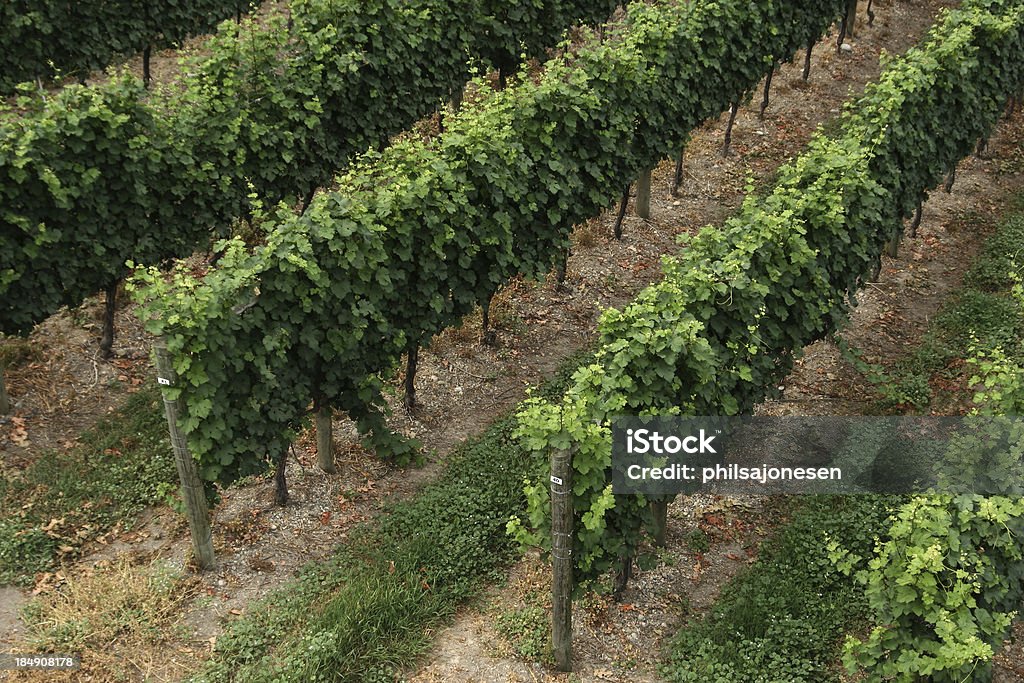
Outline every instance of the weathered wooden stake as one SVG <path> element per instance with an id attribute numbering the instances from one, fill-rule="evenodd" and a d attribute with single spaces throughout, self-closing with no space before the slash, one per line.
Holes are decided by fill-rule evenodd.
<path id="1" fill-rule="evenodd" d="M 651 195 L 651 169 L 645 169 L 640 175 L 638 182 L 637 200 L 635 209 L 637 216 L 645 220 L 649 220 L 651 215 L 650 205 Z"/>
<path id="2" fill-rule="evenodd" d="M 899 239 L 898 233 L 894 232 L 890 238 L 886 243 L 885 248 L 885 254 L 894 259 L 898 257 Z"/>
<path id="3" fill-rule="evenodd" d="M 0 415 L 5 415 L 11 412 L 12 405 L 5 386 L 4 375 L 6 368 L 0 363 Z"/>
<path id="4" fill-rule="evenodd" d="M 726 130 L 723 147 L 720 155 L 724 157 L 730 154 L 733 127 L 738 113 L 738 103 L 734 102 L 730 108 L 730 113 Z"/>
<path id="5" fill-rule="evenodd" d="M 850 38 L 855 37 L 855 31 L 857 14 L 858 0 L 849 0 L 846 15 L 846 36 Z"/>
<path id="6" fill-rule="evenodd" d="M 812 61 L 812 56 L 814 44 L 813 41 L 808 43 L 806 53 L 802 77 L 802 81 L 808 81 L 811 69 Z"/>
<path id="7" fill-rule="evenodd" d="M 103 323 L 103 329 L 100 344 L 100 348 L 102 357 L 109 360 L 113 355 L 112 348 L 114 343 L 115 329 L 116 296 L 117 296 L 118 283 L 114 283 L 112 286 L 107 288 L 106 292 L 105 307 Z"/>
<path id="8" fill-rule="evenodd" d="M 912 238 L 916 238 L 918 230 L 922 220 L 923 204 L 919 199 L 910 228 L 910 235 Z"/>
<path id="9" fill-rule="evenodd" d="M 951 193 L 956 180 L 957 169 L 955 165 L 951 170 L 949 174 L 944 188 L 946 193 Z"/>
<path id="10" fill-rule="evenodd" d="M 621 241 L 622 235 L 622 225 L 626 213 L 629 197 L 630 187 L 627 185 L 624 191 L 620 205 L 619 210 L 614 226 L 614 238 Z"/>
<path id="11" fill-rule="evenodd" d="M 872 28 L 875 18 L 875 14 L 873 11 L 873 0 L 868 0 L 866 11 L 868 19 L 868 26 Z"/>
<path id="12" fill-rule="evenodd" d="M 552 560 L 553 566 L 552 595 L 552 629 L 553 651 L 557 671 L 567 672 L 572 670 L 572 601 L 574 561 L 573 552 L 575 525 L 572 492 L 572 462 L 573 452 L 569 450 L 555 450 L 551 457 Z"/>
<path id="13" fill-rule="evenodd" d="M 652 501 L 650 505 L 654 520 L 654 542 L 657 547 L 662 548 L 666 547 L 667 516 L 669 501 L 666 500 L 662 501 Z"/>
<path id="14" fill-rule="evenodd" d="M 405 380 L 405 397 L 404 402 L 405 408 L 408 412 L 412 412 L 415 407 L 415 377 L 418 360 L 418 354 L 419 348 L 418 344 L 411 344 L 407 350 L 408 359 L 407 362 L 407 370 Z"/>
<path id="15" fill-rule="evenodd" d="M 774 74 L 779 65 L 777 61 L 773 61 L 771 69 L 767 75 L 764 90 L 763 98 L 759 112 L 759 119 L 764 120 L 766 110 L 770 103 L 770 90 Z"/>
<path id="16" fill-rule="evenodd" d="M 337 469 L 334 462 L 332 410 L 324 401 L 320 401 L 320 405 L 315 414 L 316 444 L 317 450 L 317 464 L 322 471 L 329 474 L 337 474 Z"/>
<path id="17" fill-rule="evenodd" d="M 463 86 L 455 86 L 450 92 L 450 110 L 452 116 L 456 115 L 461 108 L 464 96 L 464 90 Z M 439 113 L 439 132 L 443 134 L 445 129 L 444 122 L 447 115 L 448 107 L 443 107 Z"/>
<path id="18" fill-rule="evenodd" d="M 678 190 L 681 185 L 683 173 L 686 147 L 683 146 L 678 155 L 676 162 L 674 178 L 671 193 L 672 197 L 678 197 Z"/>
<path id="19" fill-rule="evenodd" d="M 187 442 L 178 425 L 178 410 L 177 399 L 171 400 L 163 392 L 163 400 L 175 462 L 181 486 L 182 499 L 191 534 L 192 545 L 197 565 L 203 571 L 214 567 L 215 561 L 207 502 L 202 482 L 199 477 L 195 461 L 188 449 Z M 164 341 L 158 337 L 154 344 L 159 385 L 175 388 L 177 381 L 176 374 Z"/>

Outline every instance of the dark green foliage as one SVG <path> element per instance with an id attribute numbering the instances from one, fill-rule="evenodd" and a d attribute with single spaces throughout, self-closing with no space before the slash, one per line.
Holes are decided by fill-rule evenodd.
<path id="1" fill-rule="evenodd" d="M 140 52 L 148 46 L 158 48 L 175 45 L 188 37 L 208 32 L 222 20 L 250 10 L 246 0 L 151 0 L 141 3 L 134 0 L 5 0 L 0 6 L 0 95 L 12 93 L 19 82 L 53 78 L 58 75 L 84 77 L 92 70 L 106 67 L 116 59 Z"/>
<path id="2" fill-rule="evenodd" d="M 468 62 L 484 45 L 495 23 L 479 0 L 295 0 L 286 14 L 275 11 L 259 21 L 225 22 L 205 46 L 208 55 L 185 62 L 182 81 L 170 91 L 147 95 L 140 83 L 123 76 L 93 87 L 69 86 L 50 98 L 24 96 L 0 114 L 0 332 L 20 335 L 64 305 L 74 305 L 127 275 L 126 261 L 150 265 L 189 255 L 214 237 L 226 235 L 233 220 L 253 213 L 252 194 L 271 205 L 289 199 L 293 204 L 324 184 L 355 155 L 385 145 L 390 138 L 434 110 L 468 79 Z M 509 25 L 510 39 L 549 46 L 580 16 L 592 18 L 612 3 L 550 2 L 542 3 L 567 23 Z"/>

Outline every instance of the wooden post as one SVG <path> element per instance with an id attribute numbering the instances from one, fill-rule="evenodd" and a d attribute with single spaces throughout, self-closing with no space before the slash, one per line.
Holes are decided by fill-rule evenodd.
<path id="1" fill-rule="evenodd" d="M 491 329 L 490 322 L 490 310 L 494 294 L 490 293 L 481 305 L 482 324 L 481 331 L 481 336 L 480 340 L 483 345 L 493 345 L 496 341 L 496 333 Z"/>
<path id="2" fill-rule="evenodd" d="M 989 143 L 987 138 L 981 138 L 979 141 L 975 151 L 975 156 L 979 158 L 986 158 L 985 155 L 988 149 L 988 145 Z"/>
<path id="3" fill-rule="evenodd" d="M 107 360 L 113 356 L 112 348 L 114 343 L 115 329 L 116 297 L 117 295 L 118 283 L 115 283 L 106 289 L 105 306 L 103 324 L 103 329 L 100 344 L 101 356 Z"/>
<path id="4" fill-rule="evenodd" d="M 868 26 L 872 28 L 875 18 L 875 14 L 873 10 L 873 0 L 868 0 L 866 11 L 868 19 Z"/>
<path id="5" fill-rule="evenodd" d="M 277 458 L 274 481 L 275 481 L 275 501 L 278 506 L 285 506 L 289 500 L 289 494 L 287 484 L 286 475 L 287 459 L 288 451 L 286 448 Z"/>
<path id="6" fill-rule="evenodd" d="M 572 670 L 572 601 L 574 561 L 573 552 L 575 526 L 572 490 L 572 462 L 573 452 L 569 450 L 555 450 L 551 457 L 552 560 L 553 566 L 552 595 L 552 630 L 553 652 L 557 671 L 568 672 Z"/>
<path id="7" fill-rule="evenodd" d="M 4 374 L 6 370 L 3 364 L 0 364 L 0 415 L 5 415 L 11 412 L 12 405 L 8 393 L 7 394 L 4 378 Z"/>
<path id="8" fill-rule="evenodd" d="M 638 180 L 638 190 L 636 206 L 636 212 L 637 216 L 645 220 L 650 220 L 651 178 L 651 169 L 646 169 L 642 171 Z"/>
<path id="9" fill-rule="evenodd" d="M 654 519 L 654 542 L 657 547 L 662 548 L 666 547 L 667 515 L 669 500 L 660 500 L 658 501 L 651 501 L 650 506 Z"/>
<path id="10" fill-rule="evenodd" d="M 316 443 L 317 447 L 317 464 L 322 471 L 329 474 L 336 474 L 337 470 L 334 461 L 332 411 L 329 405 L 321 399 L 315 415 Z"/>
<path id="11" fill-rule="evenodd" d="M 186 515 L 190 528 L 193 550 L 197 564 L 200 569 L 207 570 L 214 567 L 215 561 L 207 503 L 202 482 L 199 477 L 195 461 L 190 454 L 185 437 L 178 425 L 178 410 L 177 399 L 170 400 L 162 391 L 165 410 L 175 462 L 181 485 L 181 492 Z M 176 387 L 177 379 L 164 339 L 157 338 L 154 345 L 159 384 L 165 387 Z"/>
<path id="12" fill-rule="evenodd" d="M 151 82 L 151 46 L 147 45 L 144 49 L 142 58 L 143 60 L 143 81 L 145 89 L 149 89 Z"/>
<path id="13" fill-rule="evenodd" d="M 894 231 L 894 232 L 890 238 L 886 243 L 885 248 L 885 254 L 894 259 L 898 257 L 899 237 L 898 233 Z"/>
<path id="14" fill-rule="evenodd" d="M 944 188 L 946 193 L 951 193 L 956 180 L 957 168 L 954 164 L 949 174 Z"/>
<path id="15" fill-rule="evenodd" d="M 452 90 L 451 97 L 451 105 L 453 112 L 458 113 L 462 106 L 464 98 L 464 86 L 457 86 Z"/>
<path id="16" fill-rule="evenodd" d="M 803 71 L 802 76 L 803 81 L 808 81 L 811 69 L 814 43 L 812 40 L 807 46 Z"/>
<path id="17" fill-rule="evenodd" d="M 415 395 L 415 377 L 417 369 L 419 345 L 414 343 L 409 345 L 407 352 L 407 368 L 405 380 L 405 394 L 404 405 L 407 412 L 412 413 L 415 407 L 416 400 Z"/>
<path id="18" fill-rule="evenodd" d="M 557 287 L 559 291 L 563 290 L 567 274 L 567 266 L 571 251 L 571 247 L 566 247 L 562 252 L 556 269 Z"/>

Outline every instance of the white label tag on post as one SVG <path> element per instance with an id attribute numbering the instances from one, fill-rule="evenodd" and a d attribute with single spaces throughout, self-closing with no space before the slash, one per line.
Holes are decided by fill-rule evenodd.
<path id="1" fill-rule="evenodd" d="M 561 485 L 563 484 L 563 480 L 562 479 L 555 476 L 551 476 L 550 478 L 551 482 L 557 485 Z"/>
<path id="2" fill-rule="evenodd" d="M 168 379 L 162 377 L 158 377 L 158 383 L 161 385 L 170 386 L 172 382 Z"/>

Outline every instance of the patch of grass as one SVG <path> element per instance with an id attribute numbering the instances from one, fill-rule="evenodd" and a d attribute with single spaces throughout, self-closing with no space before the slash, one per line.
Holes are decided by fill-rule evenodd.
<path id="1" fill-rule="evenodd" d="M 880 367 L 862 367 L 881 393 L 881 407 L 886 410 L 923 410 L 935 400 L 935 387 L 946 386 L 962 374 L 963 360 L 972 354 L 972 349 L 990 350 L 997 347 L 1013 348 L 1024 334 L 1024 317 L 1010 293 L 1015 277 L 1024 276 L 1024 215 L 1015 215 L 1003 221 L 987 239 L 982 251 L 965 275 L 964 286 L 942 309 L 932 321 L 919 346 L 888 371 Z"/>
<path id="2" fill-rule="evenodd" d="M 801 499 L 789 522 L 764 546 L 756 564 L 725 586 L 718 601 L 708 616 L 685 627 L 671 642 L 669 659 L 662 667 L 662 674 L 672 682 L 767 683 L 776 681 L 819 683 L 829 680 L 829 670 L 838 653 L 842 635 L 867 614 L 863 589 L 833 566 L 826 549 L 827 540 L 836 540 L 866 555 L 873 549 L 874 536 L 887 529 L 887 520 L 898 498 L 877 496 L 818 496 Z"/>
<path id="3" fill-rule="evenodd" d="M 550 566 L 535 556 L 521 563 L 511 587 L 488 608 L 487 617 L 493 625 L 503 646 L 499 651 L 508 652 L 525 661 L 547 664 L 554 664 L 550 636 Z M 576 600 L 582 607 L 583 600 Z"/>
<path id="4" fill-rule="evenodd" d="M 88 678 L 98 676 L 103 680 L 135 680 L 156 666 L 166 668 L 169 663 L 159 647 L 173 634 L 178 611 L 195 593 L 197 582 L 162 564 L 135 566 L 123 561 L 76 577 L 69 577 L 64 585 L 31 601 L 22 610 L 29 634 L 17 649 L 31 652 L 77 653 L 83 663 L 79 675 Z M 39 680 L 49 680 L 53 673 L 38 672 Z M 111 643 L 119 644 L 114 650 Z"/>
<path id="5" fill-rule="evenodd" d="M 525 606 L 507 609 L 497 613 L 494 624 L 498 632 L 506 641 L 517 656 L 527 661 L 540 662 L 548 662 L 551 658 L 549 610 L 543 605 L 533 604 Z"/>
<path id="6" fill-rule="evenodd" d="M 534 465 L 512 437 L 513 417 L 505 417 L 454 455 L 441 479 L 422 490 L 416 497 L 393 506 L 387 515 L 361 529 L 346 548 L 340 550 L 326 571 L 314 569 L 296 584 L 278 592 L 248 618 L 237 623 L 218 641 L 216 656 L 197 681 L 343 681 L 392 680 L 401 666 L 408 663 L 427 647 L 429 630 L 447 620 L 459 602 L 476 593 L 487 581 L 495 581 L 516 552 L 504 529 L 509 515 L 525 506 L 520 483 Z"/>
<path id="7" fill-rule="evenodd" d="M 526 508 L 521 482 L 541 464 L 533 454 L 524 451 L 512 434 L 515 412 L 497 420 L 482 436 L 467 442 L 451 455 L 442 475 L 412 498 L 391 506 L 385 515 L 359 528 L 328 562 L 306 567 L 298 579 L 247 610 L 247 616 L 232 623 L 217 643 L 215 655 L 195 680 L 203 682 L 226 681 L 390 681 L 428 647 L 431 631 L 446 621 L 461 601 L 478 594 L 484 585 L 498 581 L 518 552 L 505 530 L 508 518 Z M 555 394 L 563 391 L 572 373 L 589 355 L 583 353 L 572 356 L 540 393 Z"/>
<path id="8" fill-rule="evenodd" d="M 60 560 L 75 555 L 83 544 L 101 535 L 117 524 L 129 524 L 148 506 L 167 502 L 176 488 L 177 478 L 157 390 L 148 389 L 131 396 L 123 407 L 80 436 L 79 445 L 68 451 L 48 451 L 23 470 L 10 470 L 0 473 L 0 584 L 30 585 L 35 573 L 52 570 Z"/>
<path id="9" fill-rule="evenodd" d="M 964 285 L 971 289 L 986 292 L 1002 292 L 1014 285 L 1009 273 L 1014 272 L 1024 275 L 1024 217 L 1016 216 L 1006 221 L 987 240 L 980 257 L 965 276 Z"/>
<path id="10" fill-rule="evenodd" d="M 687 546 L 692 552 L 699 553 L 707 552 L 710 548 L 710 540 L 707 533 L 703 530 L 698 528 L 689 532 L 684 539 Z"/>
<path id="11" fill-rule="evenodd" d="M 7 368 L 12 368 L 35 359 L 39 356 L 38 352 L 27 339 L 16 337 L 6 337 L 0 340 L 0 369 Z"/>

